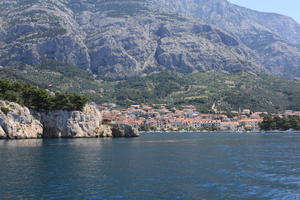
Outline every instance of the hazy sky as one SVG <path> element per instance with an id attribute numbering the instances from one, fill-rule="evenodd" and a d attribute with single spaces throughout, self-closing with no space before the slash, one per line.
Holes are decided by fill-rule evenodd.
<path id="1" fill-rule="evenodd" d="M 249 8 L 260 11 L 269 12 L 273 12 L 289 16 L 293 18 L 299 23 L 300 23 L 300 0 L 227 0 L 230 2 L 234 3 L 234 4 Z"/>

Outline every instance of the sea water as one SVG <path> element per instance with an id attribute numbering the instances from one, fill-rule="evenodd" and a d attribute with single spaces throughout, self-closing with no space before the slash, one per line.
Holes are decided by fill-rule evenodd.
<path id="1" fill-rule="evenodd" d="M 144 133 L 138 138 L 129 138 L 69 139 L 28 140 L 0 140 L 0 199 L 124 199 L 135 199 L 140 200 L 155 199 L 221 199 L 251 199 L 255 200 L 270 199 L 289 199 L 296 200 L 300 199 L 300 134 L 278 133 L 184 133 Z"/>

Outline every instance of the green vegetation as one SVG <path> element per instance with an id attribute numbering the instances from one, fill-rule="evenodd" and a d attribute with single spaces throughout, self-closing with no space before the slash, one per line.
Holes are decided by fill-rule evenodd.
<path id="1" fill-rule="evenodd" d="M 112 93 L 109 91 L 112 91 L 113 83 L 110 83 L 95 79 L 95 78 L 86 71 L 74 66 L 62 63 L 47 59 L 44 59 L 42 63 L 38 66 L 34 67 L 20 63 L 11 63 L 10 65 L 0 69 L 0 79 L 10 80 L 17 81 L 34 85 L 40 88 L 48 89 L 53 92 L 68 93 L 72 93 L 79 94 L 85 96 L 92 101 L 99 103 L 107 102 L 111 101 L 112 97 Z"/>
<path id="2" fill-rule="evenodd" d="M 4 107 L 1 106 L 0 109 L 6 116 L 10 110 L 8 108 Z"/>
<path id="3" fill-rule="evenodd" d="M 214 103 L 217 109 L 225 111 L 236 110 L 240 108 L 248 108 L 254 111 L 268 111 L 273 112 L 282 111 L 288 109 L 300 110 L 300 82 L 296 81 L 279 78 L 269 75 L 264 74 L 259 76 L 243 72 L 232 74 L 212 71 L 189 74 L 183 74 L 175 72 L 167 71 L 145 77 L 141 77 L 119 82 L 115 87 L 116 102 L 121 105 L 125 105 L 143 103 L 165 103 L 170 105 L 178 106 L 191 104 L 196 106 L 202 111 L 209 111 Z"/>
<path id="4" fill-rule="evenodd" d="M 83 97 L 75 94 L 65 94 L 61 93 L 51 94 L 47 90 L 43 89 L 27 84 L 22 84 L 17 82 L 13 82 L 4 80 L 0 80 L 0 99 L 18 103 L 27 106 L 28 108 L 40 111 L 64 110 L 72 111 L 77 110 L 82 110 L 84 106 L 88 101 L 87 97 Z M 9 110 L 6 110 L 6 108 L 1 107 L 1 111 L 7 114 Z"/>
<path id="5" fill-rule="evenodd" d="M 163 103 L 171 106 L 195 105 L 201 112 L 211 112 L 213 104 L 219 110 L 225 111 L 229 112 L 233 110 L 244 109 L 248 108 L 254 111 L 259 111 L 278 112 L 290 109 L 293 110 L 300 110 L 300 81 L 284 79 L 265 74 L 259 75 L 243 72 L 234 73 L 230 74 L 216 71 L 200 72 L 189 74 L 184 74 L 172 71 L 164 71 L 157 73 L 151 73 L 147 76 L 132 78 L 127 80 L 115 81 L 104 81 L 82 69 L 74 66 L 46 59 L 39 65 L 34 67 L 20 63 L 13 63 L 0 69 L 0 79 L 13 80 L 31 84 L 54 92 L 79 94 L 85 96 L 90 100 L 99 103 L 112 102 L 124 107 L 134 104 L 159 104 Z"/>
<path id="6" fill-rule="evenodd" d="M 173 13 L 169 13 L 157 12 L 155 16 L 156 16 L 157 19 L 170 21 L 179 22 L 177 21 L 181 22 L 185 22 L 189 20 L 188 19 L 179 15 L 180 14 Z"/>
<path id="7" fill-rule="evenodd" d="M 266 116 L 265 115 L 264 120 L 261 124 L 260 122 L 260 127 L 262 130 L 269 131 L 275 130 L 286 131 L 290 129 L 296 130 L 300 130 L 300 117 L 294 116 L 285 117 L 273 116 Z"/>
<path id="8" fill-rule="evenodd" d="M 123 1 L 109 0 L 98 0 L 97 3 L 99 6 L 95 7 L 93 11 L 98 11 L 103 13 L 104 12 L 109 17 L 115 17 L 134 16 L 140 14 L 142 14 L 148 11 L 148 8 L 144 5 L 148 2 L 146 1 L 140 1 L 136 0 L 128 1 L 121 2 Z"/>
<path id="9" fill-rule="evenodd" d="M 174 92 L 187 89 L 188 85 L 188 80 L 182 74 L 170 72 L 165 72 L 156 74 L 146 77 L 140 78 L 136 78 L 124 81 L 119 82 L 115 87 L 115 93 L 116 99 L 119 104 L 124 106 L 136 103 L 162 103 L 166 101 L 168 97 Z"/>

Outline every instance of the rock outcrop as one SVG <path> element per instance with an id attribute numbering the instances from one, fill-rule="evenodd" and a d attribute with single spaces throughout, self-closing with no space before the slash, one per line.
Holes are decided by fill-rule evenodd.
<path id="1" fill-rule="evenodd" d="M 33 116 L 31 111 L 26 107 L 21 106 L 18 104 L 9 102 L 1 101 L 0 102 L 0 138 L 5 139 L 22 139 L 37 138 L 41 138 L 43 134 L 43 126 L 41 122 Z"/>
<path id="2" fill-rule="evenodd" d="M 138 131 L 131 126 L 124 124 L 115 124 L 113 125 L 112 126 L 112 133 L 113 137 L 138 137 L 139 135 Z"/>
<path id="3" fill-rule="evenodd" d="M 96 133 L 97 137 L 113 137 L 112 130 L 111 126 L 109 125 L 101 125 L 96 131 L 97 135 Z"/>
<path id="4" fill-rule="evenodd" d="M 11 139 L 56 138 L 83 138 L 106 137 L 135 137 L 139 135 L 137 130 L 128 125 L 108 125 L 102 124 L 102 115 L 96 107 L 90 104 L 87 104 L 82 111 L 75 111 L 71 112 L 67 111 L 54 111 L 46 113 L 42 113 L 29 110 L 28 108 L 15 103 L 0 101 L 0 139 Z"/>
<path id="5" fill-rule="evenodd" d="M 99 110 L 94 106 L 88 104 L 84 107 L 83 111 L 75 111 L 71 112 L 67 111 L 55 111 L 47 113 L 41 113 L 41 120 L 43 124 L 44 128 L 44 132 L 43 137 L 55 137 L 53 138 L 60 137 L 97 137 L 97 128 L 101 126 L 102 122 L 102 116 Z"/>

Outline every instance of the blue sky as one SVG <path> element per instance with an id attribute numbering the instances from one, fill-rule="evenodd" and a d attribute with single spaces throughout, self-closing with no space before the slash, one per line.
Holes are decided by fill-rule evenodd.
<path id="1" fill-rule="evenodd" d="M 234 4 L 249 8 L 260 11 L 269 12 L 273 12 L 289 16 L 293 18 L 299 23 L 300 23 L 300 0 L 227 0 L 230 2 L 234 3 Z"/>

